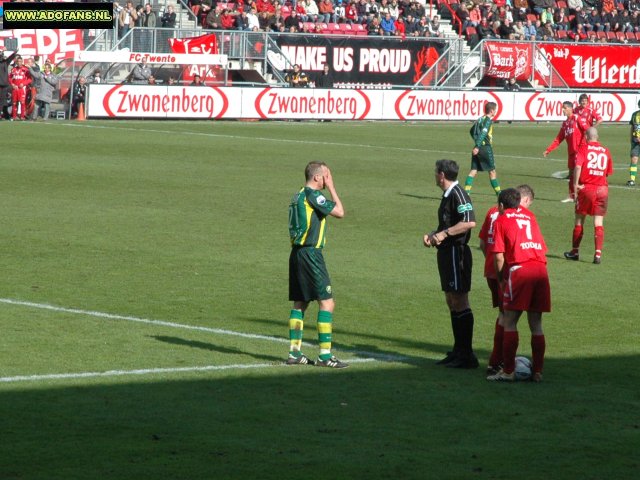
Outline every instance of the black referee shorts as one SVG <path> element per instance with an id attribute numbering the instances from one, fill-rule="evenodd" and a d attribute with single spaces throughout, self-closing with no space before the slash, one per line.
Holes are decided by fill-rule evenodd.
<path id="1" fill-rule="evenodd" d="M 471 288 L 472 268 L 472 257 L 470 248 L 466 245 L 452 245 L 438 249 L 437 254 L 438 267 L 440 276 L 442 290 L 446 292 L 458 292 L 462 293 L 469 292 Z"/>

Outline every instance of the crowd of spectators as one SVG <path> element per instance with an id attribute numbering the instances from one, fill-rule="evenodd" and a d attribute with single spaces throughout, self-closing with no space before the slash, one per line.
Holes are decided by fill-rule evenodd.
<path id="1" fill-rule="evenodd" d="M 430 4 L 423 0 L 239 0 L 225 2 L 217 0 L 188 0 L 185 4 L 201 27 L 207 29 L 276 32 L 328 33 L 331 25 L 350 25 L 356 33 L 383 36 L 443 37 L 439 15 L 451 16 L 455 27 L 459 26 L 472 44 L 483 39 L 544 40 L 561 40 L 599 42 L 619 42 L 640 41 L 640 0 L 438 0 Z M 116 2 L 120 34 L 133 26 L 160 26 L 173 29 L 176 24 L 176 7 L 168 4 L 156 17 L 149 4 L 136 7 L 128 0 L 122 8 Z"/>
<path id="2" fill-rule="evenodd" d="M 347 25 L 356 27 L 361 34 L 383 36 L 401 36 L 442 37 L 443 33 L 435 2 L 432 14 L 428 11 L 431 7 L 423 0 L 300 0 L 240 0 L 226 3 L 213 0 L 190 0 L 188 5 L 203 28 L 211 29 L 299 33 L 327 33 L 328 25 Z"/>
<path id="3" fill-rule="evenodd" d="M 462 24 L 463 30 L 471 43 L 486 39 L 532 40 L 540 41 L 559 40 L 606 43 L 611 42 L 623 43 L 640 41 L 640 1 L 634 0 L 475 0 L 464 3 L 455 3 L 451 0 L 452 7 Z"/>

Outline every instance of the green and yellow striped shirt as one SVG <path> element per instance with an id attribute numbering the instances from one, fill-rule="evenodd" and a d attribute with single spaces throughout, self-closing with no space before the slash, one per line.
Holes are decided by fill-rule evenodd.
<path id="1" fill-rule="evenodd" d="M 317 248 L 323 248 L 326 236 L 326 218 L 335 207 L 335 203 L 324 196 L 322 192 L 308 187 L 304 187 L 299 191 L 293 197 L 289 207 L 289 232 L 292 246 L 309 246 Z"/>

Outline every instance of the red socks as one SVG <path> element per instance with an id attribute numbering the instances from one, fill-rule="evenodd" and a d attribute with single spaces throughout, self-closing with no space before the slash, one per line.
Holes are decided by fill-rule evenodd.
<path id="1" fill-rule="evenodd" d="M 504 331 L 503 340 L 503 354 L 504 364 L 503 369 L 505 373 L 513 373 L 515 366 L 515 358 L 519 343 L 519 336 L 517 331 Z"/>
<path id="2" fill-rule="evenodd" d="M 601 254 L 604 241 L 604 227 L 600 226 L 599 227 L 595 227 L 595 252 L 596 256 L 600 256 Z"/>
<path id="3" fill-rule="evenodd" d="M 532 335 L 531 339 L 532 361 L 533 365 L 532 370 L 533 373 L 541 373 L 543 368 L 545 349 L 546 348 L 545 337 L 544 335 Z"/>
<path id="4" fill-rule="evenodd" d="M 581 225 L 575 225 L 573 230 L 572 239 L 572 246 L 574 253 L 578 251 L 583 235 L 583 226 Z"/>
<path id="5" fill-rule="evenodd" d="M 495 367 L 502 363 L 503 357 L 503 345 L 504 327 L 499 324 L 497 319 L 496 321 L 493 342 L 493 349 L 489 361 L 489 365 Z"/>

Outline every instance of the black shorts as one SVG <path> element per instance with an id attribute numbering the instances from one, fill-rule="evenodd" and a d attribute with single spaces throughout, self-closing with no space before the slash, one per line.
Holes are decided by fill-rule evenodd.
<path id="1" fill-rule="evenodd" d="M 478 155 L 472 155 L 471 164 L 471 169 L 479 171 L 490 171 L 495 170 L 495 164 L 492 147 L 493 146 L 487 145 L 479 147 Z"/>
<path id="2" fill-rule="evenodd" d="M 472 268 L 472 257 L 470 248 L 466 245 L 455 245 L 453 246 L 448 246 L 438 249 L 437 254 L 437 258 L 442 290 L 446 292 L 457 292 L 462 293 L 469 292 L 471 288 Z"/>
<path id="3" fill-rule="evenodd" d="M 289 300 L 294 301 L 302 301 L 307 302 L 315 300 L 326 300 L 332 298 L 332 293 L 331 282 L 326 267 L 321 249 L 317 249 L 312 247 L 294 247 L 291 252 L 289 262 Z"/>

